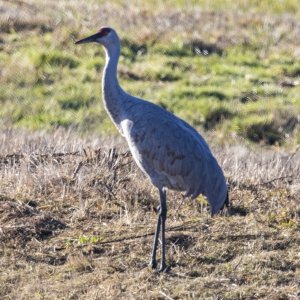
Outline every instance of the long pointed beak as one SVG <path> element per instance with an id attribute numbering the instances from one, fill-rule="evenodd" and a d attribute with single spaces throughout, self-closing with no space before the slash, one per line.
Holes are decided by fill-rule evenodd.
<path id="1" fill-rule="evenodd" d="M 90 36 L 75 42 L 75 44 L 82 44 L 86 43 L 95 42 L 98 37 L 99 39 L 100 35 L 101 34 L 97 33 L 95 34 Z"/>

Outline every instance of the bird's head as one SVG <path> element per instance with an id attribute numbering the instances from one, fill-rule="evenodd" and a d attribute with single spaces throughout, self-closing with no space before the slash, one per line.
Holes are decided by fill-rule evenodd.
<path id="1" fill-rule="evenodd" d="M 108 47 L 112 44 L 118 43 L 119 41 L 118 35 L 117 34 L 115 30 L 109 27 L 102 27 L 97 33 L 85 38 L 75 42 L 75 44 L 79 44 L 95 42 L 101 44 L 106 47 Z"/>

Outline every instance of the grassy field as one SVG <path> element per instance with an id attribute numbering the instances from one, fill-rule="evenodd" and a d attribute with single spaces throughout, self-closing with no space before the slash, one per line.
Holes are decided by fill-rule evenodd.
<path id="1" fill-rule="evenodd" d="M 57 3 L 33 1 L 2 1 L 1 19 L 0 70 L 0 113 L 1 123 L 7 126 L 26 127 L 31 130 L 55 128 L 59 126 L 76 128 L 83 133 L 117 134 L 99 101 L 101 97 L 100 81 L 104 60 L 103 50 L 98 45 L 75 46 L 73 42 L 79 38 L 95 32 L 100 27 L 107 24 L 116 28 L 122 40 L 122 55 L 120 59 L 120 82 L 126 91 L 164 106 L 185 119 L 201 130 L 214 130 L 218 135 L 219 140 L 235 139 L 237 135 L 253 142 L 294 146 L 299 143 L 300 85 L 299 8 L 296 1 L 254 1 L 238 1 L 233 5 L 233 1 L 199 1 L 203 6 L 181 1 L 168 1 L 163 6 L 152 0 L 145 5 L 140 1 L 130 4 L 119 1 L 109 4 L 99 1 L 89 1 L 84 5 L 77 1 L 61 1 Z"/>
<path id="2" fill-rule="evenodd" d="M 167 1 L 130 1 L 82 1 L 0 0 L 0 266 L 0 299 L 299 299 L 300 271 L 300 203 L 300 43 L 300 8 L 297 0 L 235 1 L 231 0 Z M 154 208 L 158 203 L 158 193 L 136 167 L 124 141 L 117 134 L 101 103 L 101 72 L 104 65 L 104 51 L 97 45 L 75 46 L 74 41 L 96 31 L 103 25 L 109 25 L 117 29 L 122 40 L 122 51 L 119 68 L 119 80 L 126 91 L 157 103 L 185 119 L 203 133 L 223 168 L 230 187 L 231 208 L 228 215 L 210 218 L 205 198 L 185 201 L 180 193 L 168 192 L 167 257 L 171 270 L 168 274 L 155 274 L 148 268 L 148 264 L 156 219 Z"/>

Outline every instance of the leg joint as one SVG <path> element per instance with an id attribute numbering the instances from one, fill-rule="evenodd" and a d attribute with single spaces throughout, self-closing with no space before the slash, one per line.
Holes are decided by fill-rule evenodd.
<path id="1" fill-rule="evenodd" d="M 162 218 L 166 218 L 167 216 L 167 207 L 165 206 L 161 206 L 159 213 L 159 214 Z"/>

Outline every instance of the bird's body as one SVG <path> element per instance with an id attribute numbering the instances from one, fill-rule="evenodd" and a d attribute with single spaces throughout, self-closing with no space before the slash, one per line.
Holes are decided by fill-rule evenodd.
<path id="1" fill-rule="evenodd" d="M 221 170 L 203 138 L 190 126 L 187 123 L 157 106 L 145 101 L 137 100 L 126 111 L 125 117 L 121 124 L 121 130 L 127 141 L 132 154 L 137 164 L 150 179 L 153 185 L 159 189 L 168 188 L 186 192 L 186 196 L 197 197 L 200 193 L 206 195 L 210 200 L 211 210 L 213 214 L 218 212 L 223 204 L 226 196 L 227 190 L 226 184 Z"/>
<path id="2" fill-rule="evenodd" d="M 200 193 L 206 196 L 210 204 L 212 214 L 217 213 L 228 200 L 226 182 L 223 173 L 207 144 L 200 134 L 186 122 L 160 107 L 152 103 L 127 94 L 120 86 L 117 79 L 117 66 L 120 53 L 120 43 L 116 33 L 112 28 L 104 27 L 96 34 L 77 43 L 82 43 L 94 41 L 101 43 L 106 51 L 106 63 L 103 74 L 102 89 L 104 105 L 109 115 L 121 134 L 126 139 L 133 157 L 139 167 L 150 179 L 152 183 L 160 191 L 160 211 L 154 243 L 151 261 L 152 268 L 156 266 L 156 251 L 160 227 L 162 231 L 162 270 L 166 268 L 164 255 L 164 225 L 166 217 L 166 188 L 187 192 L 185 196 L 197 197 Z"/>

